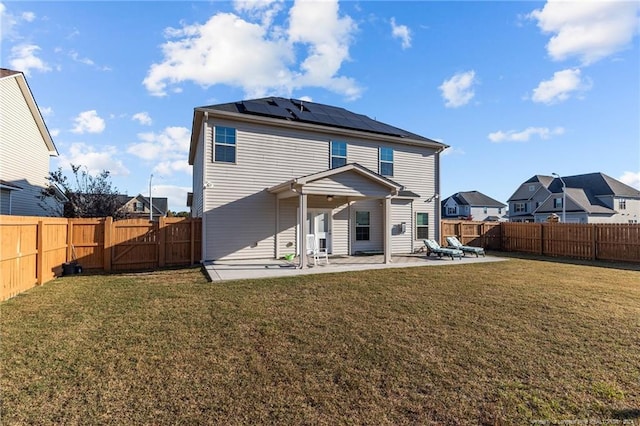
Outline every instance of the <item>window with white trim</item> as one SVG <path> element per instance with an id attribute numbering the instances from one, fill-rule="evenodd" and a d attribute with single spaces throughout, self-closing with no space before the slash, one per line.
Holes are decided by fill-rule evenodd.
<path id="1" fill-rule="evenodd" d="M 429 238 L 428 217 L 428 213 L 420 212 L 416 212 L 416 240 L 421 240 Z"/>
<path id="2" fill-rule="evenodd" d="M 457 207 L 453 206 L 455 207 L 448 206 L 447 209 L 447 215 L 456 215 L 457 213 Z"/>
<path id="3" fill-rule="evenodd" d="M 562 198 L 554 198 L 554 208 L 562 208 L 562 204 L 563 200 Z"/>
<path id="4" fill-rule="evenodd" d="M 347 164 L 347 143 L 342 141 L 331 141 L 330 146 L 330 168 L 335 168 L 343 166 Z"/>
<path id="5" fill-rule="evenodd" d="M 379 174 L 385 176 L 393 176 L 394 170 L 394 153 L 393 148 L 387 147 L 379 147 Z"/>
<path id="6" fill-rule="evenodd" d="M 620 199 L 619 202 L 619 209 L 622 210 L 626 210 L 626 199 Z"/>
<path id="7" fill-rule="evenodd" d="M 526 206 L 527 207 L 526 203 L 514 203 L 513 205 L 513 209 L 514 213 L 520 213 L 528 211 L 527 210 Z"/>
<path id="8" fill-rule="evenodd" d="M 370 241 L 370 212 L 366 211 L 356 211 L 356 225 L 355 229 L 356 241 Z"/>
<path id="9" fill-rule="evenodd" d="M 235 163 L 236 161 L 236 130 L 235 128 L 220 126 L 214 126 L 214 162 Z"/>

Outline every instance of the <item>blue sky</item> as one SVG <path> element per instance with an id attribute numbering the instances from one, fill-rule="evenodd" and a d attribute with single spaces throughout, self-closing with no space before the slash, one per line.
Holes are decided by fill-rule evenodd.
<path id="1" fill-rule="evenodd" d="M 272 95 L 306 99 L 345 108 L 452 146 L 442 156 L 442 197 L 461 191 L 477 190 L 504 203 L 523 181 L 536 174 L 569 175 L 602 172 L 640 189 L 640 3 L 617 1 L 545 2 L 377 1 L 262 1 L 210 2 L 11 2 L 1 2 L 1 67 L 24 71 L 61 156 L 52 160 L 52 168 L 81 164 L 91 172 L 110 170 L 114 186 L 123 193 L 148 195 L 150 174 L 154 196 L 168 196 L 172 211 L 186 210 L 186 193 L 191 189 L 191 171 L 187 161 L 193 107 Z"/>

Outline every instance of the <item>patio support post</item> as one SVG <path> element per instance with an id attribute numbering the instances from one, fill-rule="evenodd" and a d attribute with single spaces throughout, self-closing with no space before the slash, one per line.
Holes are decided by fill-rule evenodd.
<path id="1" fill-rule="evenodd" d="M 300 250 L 300 260 L 299 269 L 305 269 L 307 265 L 306 264 L 307 251 L 306 242 L 306 235 L 307 231 L 306 227 L 307 207 L 307 194 L 300 193 L 299 198 L 299 216 L 298 220 L 299 230 L 299 242 L 298 246 Z"/>
<path id="2" fill-rule="evenodd" d="M 275 259 L 280 259 L 279 240 L 280 215 L 280 201 L 279 197 L 275 196 L 276 207 L 275 230 L 274 237 L 275 251 L 274 249 Z"/>
<path id="3" fill-rule="evenodd" d="M 391 238 L 392 232 L 391 225 L 391 198 L 387 196 L 384 200 L 384 232 L 383 236 L 384 252 L 384 263 L 388 264 L 392 262 L 391 255 Z"/>

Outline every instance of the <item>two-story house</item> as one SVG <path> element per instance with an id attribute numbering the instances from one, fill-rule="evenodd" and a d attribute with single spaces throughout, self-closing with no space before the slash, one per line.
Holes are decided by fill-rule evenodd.
<path id="1" fill-rule="evenodd" d="M 523 183 L 519 187 L 508 200 L 509 210 L 509 222 L 534 222 L 534 211 L 548 198 L 551 193 L 548 188 L 554 178 L 552 176 L 536 175 Z"/>
<path id="2" fill-rule="evenodd" d="M 410 253 L 422 246 L 424 238 L 437 238 L 439 233 L 439 204 L 433 201 L 439 190 L 439 155 L 446 145 L 341 108 L 312 102 L 274 97 L 200 107 L 194 110 L 189 160 L 193 168 L 193 195 L 191 200 L 193 215 L 203 219 L 203 260 L 279 258 L 287 254 L 306 254 L 306 235 L 313 234 L 321 247 L 334 255 L 349 255 L 378 252 L 383 253 L 385 262 L 391 262 L 391 253 Z"/>
<path id="3" fill-rule="evenodd" d="M 565 216 L 564 221 L 568 223 L 637 223 L 640 219 L 640 191 L 613 178 L 603 173 L 590 173 L 565 177 L 537 176 L 524 183 L 509 200 L 510 206 L 510 221 L 520 221 L 526 217 L 526 221 L 539 222 L 546 222 L 552 214 L 560 217 Z M 534 181 L 537 177 L 545 184 L 536 187 Z M 529 210 L 525 212 L 515 210 L 523 205 Z M 530 193 L 534 195 L 529 199 L 523 199 Z"/>
<path id="4" fill-rule="evenodd" d="M 168 199 L 165 197 L 152 197 L 151 199 L 140 194 L 136 196 L 132 197 L 128 195 L 118 195 L 118 202 L 122 205 L 122 209 L 129 218 L 134 218 L 149 219 L 151 215 L 152 220 L 157 220 L 161 217 L 166 217 L 168 212 Z M 151 209 L 154 212 L 150 215 Z"/>
<path id="5" fill-rule="evenodd" d="M 40 216 L 50 216 L 58 209 L 46 207 L 40 199 L 42 190 L 47 187 L 50 168 L 50 158 L 59 155 L 32 93 L 22 72 L 0 68 L 0 214 L 9 215 Z"/>
<path id="6" fill-rule="evenodd" d="M 441 201 L 442 209 L 442 218 L 445 219 L 471 219 L 479 221 L 499 221 L 502 219 L 506 205 L 478 191 L 468 191 L 458 192 Z"/>

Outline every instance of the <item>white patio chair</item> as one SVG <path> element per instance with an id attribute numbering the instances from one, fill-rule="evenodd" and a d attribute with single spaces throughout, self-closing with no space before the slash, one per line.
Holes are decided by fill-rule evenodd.
<path id="1" fill-rule="evenodd" d="M 307 256 L 313 256 L 314 265 L 317 265 L 319 261 L 323 256 L 326 264 L 329 264 L 328 255 L 327 250 L 319 248 L 319 242 L 314 234 L 307 234 Z"/>

